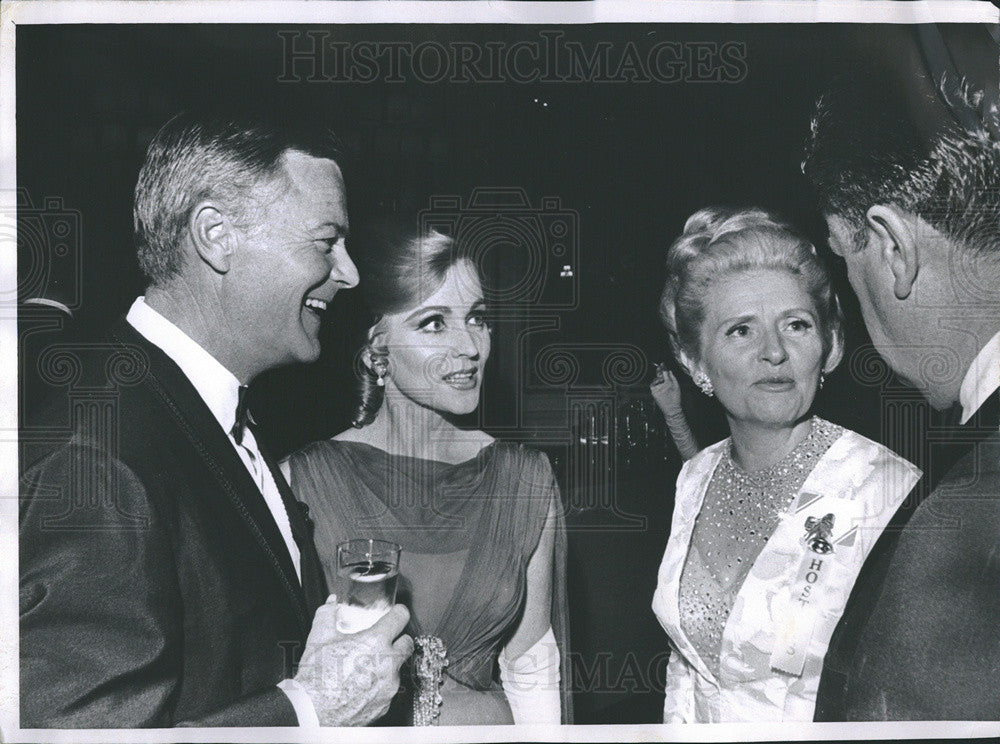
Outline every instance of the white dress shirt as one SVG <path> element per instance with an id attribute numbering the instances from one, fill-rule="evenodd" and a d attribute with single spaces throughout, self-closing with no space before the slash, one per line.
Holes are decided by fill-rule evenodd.
<path id="1" fill-rule="evenodd" d="M 962 407 L 962 415 L 961 424 L 965 424 L 983 404 L 1000 386 L 1000 333 L 996 333 L 975 358 L 967 371 L 960 389 L 959 400 Z"/>
<path id="2" fill-rule="evenodd" d="M 151 343 L 157 346 L 178 365 L 212 413 L 257 485 L 276 524 L 290 555 L 297 574 L 301 581 L 300 552 L 292 534 L 288 515 L 273 477 L 264 461 L 251 431 L 246 429 L 241 444 L 237 444 L 231 433 L 234 424 L 240 384 L 238 379 L 209 353 L 171 322 L 147 304 L 141 295 L 132 305 L 126 317 L 127 322 Z M 318 718 L 311 700 L 303 689 L 293 680 L 286 680 L 278 685 L 290 700 L 301 726 L 318 726 Z"/>

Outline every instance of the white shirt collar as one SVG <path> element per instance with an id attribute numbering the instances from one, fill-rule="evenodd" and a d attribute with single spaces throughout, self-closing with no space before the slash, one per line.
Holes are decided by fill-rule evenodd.
<path id="1" fill-rule="evenodd" d="M 179 367 L 195 388 L 225 432 L 230 432 L 234 423 L 240 383 L 236 377 L 210 354 L 175 325 L 147 304 L 141 295 L 131 306 L 126 319 L 140 334 L 167 354 Z"/>
<path id="2" fill-rule="evenodd" d="M 998 332 L 983 348 L 975 358 L 967 371 L 960 389 L 959 400 L 962 407 L 962 416 L 961 423 L 965 424 L 983 404 L 1000 386 L 1000 332 Z"/>

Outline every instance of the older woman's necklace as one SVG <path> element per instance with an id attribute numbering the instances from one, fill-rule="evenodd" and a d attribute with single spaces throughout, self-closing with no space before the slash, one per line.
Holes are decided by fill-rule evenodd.
<path id="1" fill-rule="evenodd" d="M 726 449 L 711 483 L 699 521 L 715 536 L 714 545 L 702 553 L 720 574 L 728 573 L 747 560 L 752 561 L 771 535 L 781 515 L 788 507 L 819 460 L 842 433 L 842 428 L 815 416 L 811 421 L 809 434 L 781 460 L 766 468 L 749 471 L 742 469 L 733 461 L 731 441 Z"/>
<path id="2" fill-rule="evenodd" d="M 832 425 L 814 416 L 809 422 L 809 431 L 803 439 L 781 459 L 769 466 L 752 470 L 746 469 L 737 463 L 735 459 L 732 438 L 723 452 L 723 459 L 719 466 L 724 467 L 731 480 L 741 488 L 760 489 L 784 489 L 790 484 L 800 480 L 798 476 L 803 472 L 808 473 L 815 463 L 817 456 L 821 456 L 824 451 L 817 451 L 817 441 L 822 433 L 821 429 L 823 424 Z"/>

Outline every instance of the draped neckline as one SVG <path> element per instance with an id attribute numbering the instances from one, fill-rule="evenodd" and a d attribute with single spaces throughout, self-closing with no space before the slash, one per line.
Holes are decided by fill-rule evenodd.
<path id="1" fill-rule="evenodd" d="M 464 460 L 454 463 L 443 460 L 439 460 L 391 452 L 375 445 L 356 440 L 331 438 L 329 441 L 339 446 L 357 447 L 371 450 L 375 456 L 403 460 L 413 460 L 427 463 L 444 468 L 458 468 L 475 463 L 481 458 L 487 456 L 488 451 L 494 448 L 500 440 L 495 439 L 484 445 L 472 456 Z"/>
<path id="2" fill-rule="evenodd" d="M 372 497 L 362 502 L 360 518 L 373 533 L 420 553 L 449 553 L 471 548 L 476 540 L 486 505 L 484 501 L 493 490 L 499 451 L 496 440 L 483 447 L 472 458 L 456 463 L 392 453 L 364 442 L 332 439 L 328 441 L 349 459 L 357 475 Z"/>

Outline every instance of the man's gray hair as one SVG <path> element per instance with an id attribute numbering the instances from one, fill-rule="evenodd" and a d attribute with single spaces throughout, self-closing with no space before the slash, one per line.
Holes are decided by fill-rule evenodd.
<path id="1" fill-rule="evenodd" d="M 183 262 L 182 242 L 193 207 L 210 197 L 226 207 L 238 224 L 245 223 L 252 203 L 250 198 L 253 187 L 280 174 L 281 157 L 288 151 L 300 151 L 316 157 L 336 160 L 340 154 L 333 133 L 280 127 L 259 118 L 228 116 L 199 116 L 185 111 L 175 116 L 162 127 L 150 144 L 136 184 L 133 213 L 136 247 L 140 267 L 153 284 L 162 284 L 179 272 Z"/>

